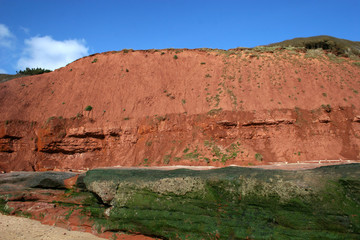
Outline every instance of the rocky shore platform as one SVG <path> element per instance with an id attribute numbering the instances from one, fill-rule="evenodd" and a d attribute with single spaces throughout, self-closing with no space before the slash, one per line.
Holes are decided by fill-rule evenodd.
<path id="1" fill-rule="evenodd" d="M 125 169 L 107 168 L 90 170 L 85 173 L 65 172 L 16 172 L 0 174 L 0 213 L 21 216 L 38 220 L 44 224 L 57 226 L 72 230 L 88 232 L 107 239 L 360 239 L 360 164 L 355 164 L 335 165 L 303 170 L 283 170 L 236 167 L 230 167 L 205 170 L 177 169 L 171 170 L 149 169 Z"/>

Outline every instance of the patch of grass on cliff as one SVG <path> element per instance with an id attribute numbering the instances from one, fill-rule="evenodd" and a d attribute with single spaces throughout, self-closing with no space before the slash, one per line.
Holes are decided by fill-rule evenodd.
<path id="1" fill-rule="evenodd" d="M 167 165 L 168 164 L 169 164 L 171 159 L 171 155 L 165 155 L 163 159 L 163 163 Z"/>
<path id="2" fill-rule="evenodd" d="M 48 118 L 45 123 L 47 124 L 51 122 L 53 120 L 57 118 L 54 116 L 52 116 Z"/>
<path id="3" fill-rule="evenodd" d="M 185 155 L 181 156 L 185 159 L 192 160 L 196 160 L 197 162 L 200 155 L 200 153 L 198 153 L 198 149 L 196 148 L 193 152 L 189 152 L 187 151 Z"/>
<path id="4" fill-rule="evenodd" d="M 155 118 L 158 122 L 165 121 L 167 118 L 166 114 L 165 116 L 156 116 Z"/>
<path id="5" fill-rule="evenodd" d="M 222 108 L 217 108 L 219 109 L 211 109 L 208 113 L 208 115 L 213 116 L 219 114 L 222 110 Z"/>
<path id="6" fill-rule="evenodd" d="M 333 110 L 332 109 L 330 104 L 324 105 L 326 104 L 322 104 L 321 107 L 323 109 L 327 112 L 329 113 Z"/>
<path id="7" fill-rule="evenodd" d="M 255 159 L 258 161 L 262 161 L 263 160 L 263 156 L 259 153 L 256 153 L 255 155 Z"/>
<path id="8" fill-rule="evenodd" d="M 213 161 L 220 161 L 225 164 L 227 161 L 236 157 L 240 151 L 240 143 L 233 143 L 227 148 L 225 150 L 215 144 L 215 142 L 206 140 L 204 143 L 204 146 L 211 150 L 212 154 L 218 158 L 214 158 Z M 207 163 L 209 159 L 204 158 Z"/>
<path id="9" fill-rule="evenodd" d="M 69 208 L 71 209 L 67 211 L 65 216 L 65 220 L 69 220 L 69 219 L 72 214 L 74 210 L 74 208 Z"/>
<path id="10" fill-rule="evenodd" d="M 324 53 L 322 49 L 308 49 L 305 55 L 305 58 L 320 58 L 324 56 Z"/>
<path id="11" fill-rule="evenodd" d="M 144 166 L 148 166 L 149 159 L 147 158 L 146 157 L 143 161 Z"/>

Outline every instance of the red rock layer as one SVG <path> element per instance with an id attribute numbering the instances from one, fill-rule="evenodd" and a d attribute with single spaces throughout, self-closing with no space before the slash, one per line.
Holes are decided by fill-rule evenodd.
<path id="1" fill-rule="evenodd" d="M 360 159 L 360 114 L 359 109 L 360 69 L 351 59 L 331 57 L 323 53 L 314 58 L 301 51 L 277 50 L 273 52 L 202 50 L 171 50 L 164 50 L 111 52 L 85 57 L 51 73 L 17 79 L 0 84 L 0 171 L 25 170 L 71 169 L 75 170 L 106 166 L 209 165 L 222 166 L 231 164 L 244 165 L 277 162 L 292 162 L 322 159 Z M 85 111 L 86 106 L 92 106 L 92 111 Z"/>

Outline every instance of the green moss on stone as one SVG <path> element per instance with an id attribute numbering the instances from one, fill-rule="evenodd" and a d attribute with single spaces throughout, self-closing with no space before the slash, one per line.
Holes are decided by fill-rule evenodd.
<path id="1" fill-rule="evenodd" d="M 328 239 L 356 239 L 360 237 L 360 180 L 360 163 L 350 165 L 326 167 L 312 170 L 296 171 L 265 170 L 230 167 L 205 171 L 195 171 L 183 169 L 169 171 L 151 170 L 98 169 L 88 172 L 84 180 L 87 186 L 94 186 L 95 181 L 104 185 L 107 181 L 116 186 L 115 192 L 111 186 L 113 197 L 110 202 L 111 207 L 100 204 L 96 206 L 87 206 L 95 221 L 102 231 L 114 231 L 137 232 L 147 235 L 168 239 Z M 101 193 L 105 189 L 91 188 Z M 103 194 L 95 193 L 102 198 Z M 105 217 L 105 208 L 107 213 L 108 217 Z"/>

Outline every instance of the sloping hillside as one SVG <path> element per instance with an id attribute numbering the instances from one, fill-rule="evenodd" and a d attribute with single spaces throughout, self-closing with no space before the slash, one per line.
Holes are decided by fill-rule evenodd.
<path id="1" fill-rule="evenodd" d="M 12 79 L 17 78 L 24 77 L 24 75 L 20 74 L 10 75 L 12 74 L 0 74 L 0 83 L 12 80 Z"/>
<path id="2" fill-rule="evenodd" d="M 360 159 L 360 114 L 359 109 L 360 73 L 359 60 L 335 55 L 324 50 L 287 47 L 259 47 L 252 49 L 236 49 L 227 51 L 208 49 L 187 50 L 179 49 L 137 51 L 127 50 L 97 54 L 80 59 L 54 72 L 16 79 L 0 84 L 0 170 L 84 169 L 101 166 L 208 165 L 222 166 L 231 164 L 244 165 L 262 164 L 272 162 L 292 162 L 323 159 Z"/>
<path id="3" fill-rule="evenodd" d="M 290 40 L 286 40 L 282 42 L 270 44 L 269 47 L 273 46 L 288 47 L 299 47 L 307 49 L 322 49 L 332 53 L 336 55 L 351 57 L 355 56 L 360 57 L 360 42 L 356 41 L 352 41 L 344 39 L 341 39 L 329 36 L 324 35 L 322 36 L 317 36 L 305 38 L 295 38 Z"/>

